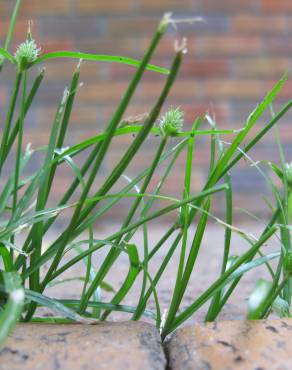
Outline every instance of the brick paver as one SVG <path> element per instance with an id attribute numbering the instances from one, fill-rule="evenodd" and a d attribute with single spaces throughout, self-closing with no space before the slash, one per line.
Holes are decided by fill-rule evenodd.
<path id="1" fill-rule="evenodd" d="M 18 325 L 15 331 L 7 341 L 0 353 L 0 370 L 55 370 L 59 369 L 66 370 L 116 370 L 120 369 L 127 370 L 160 370 L 165 368 L 166 362 L 158 333 L 154 326 L 144 323 L 126 322 L 122 323 L 103 323 L 96 325 L 84 325 L 24 324 Z"/>
<path id="2" fill-rule="evenodd" d="M 167 344 L 167 351 L 169 358 L 169 367 L 173 370 L 230 370 L 234 369 L 251 370 L 262 370 L 266 369 L 271 370 L 287 370 L 291 369 L 291 359 L 292 339 L 291 335 L 292 325 L 292 320 L 268 320 L 266 321 L 225 321 L 192 326 L 186 327 L 178 330 Z"/>

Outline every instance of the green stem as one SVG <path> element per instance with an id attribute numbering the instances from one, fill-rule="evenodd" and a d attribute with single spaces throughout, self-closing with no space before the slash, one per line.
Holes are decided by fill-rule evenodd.
<path id="1" fill-rule="evenodd" d="M 257 243 L 256 243 L 246 252 L 218 279 L 198 298 L 187 308 L 179 314 L 171 325 L 167 327 L 165 326 L 162 333 L 162 337 L 163 339 L 172 331 L 193 314 L 197 310 L 209 299 L 222 287 L 232 273 L 237 269 L 244 263 L 251 260 L 256 254 L 259 248 L 276 232 L 277 228 L 274 226 L 267 231 L 266 234 L 261 237 Z"/>
<path id="2" fill-rule="evenodd" d="M 8 30 L 4 45 L 4 50 L 8 51 L 8 50 L 10 46 L 14 31 L 15 27 L 15 25 L 19 10 L 21 2 L 21 0 L 16 0 L 16 2 L 11 16 Z M 1 72 L 3 67 L 4 61 L 5 60 L 1 58 L 0 61 L 0 72 Z"/>
<path id="3" fill-rule="evenodd" d="M 20 165 L 22 153 L 23 134 L 23 130 L 25 111 L 26 88 L 27 86 L 27 72 L 26 69 L 23 73 L 22 92 L 21 102 L 20 113 L 20 121 L 18 133 L 18 139 L 16 156 L 15 173 L 14 188 L 14 192 L 12 210 L 12 215 L 14 215 L 17 206 L 18 196 L 19 177 L 20 175 Z"/>
<path id="4" fill-rule="evenodd" d="M 150 171 L 144 181 L 143 185 L 140 190 L 140 194 L 144 194 L 152 178 L 153 174 L 157 167 L 161 156 L 165 147 L 167 141 L 167 137 L 163 137 L 161 141 L 153 161 L 150 167 Z M 108 255 L 103 265 L 101 266 L 100 271 L 102 271 L 101 275 L 105 276 L 105 275 L 109 270 L 120 254 L 121 253 L 119 249 L 113 249 Z M 139 196 L 135 201 L 130 210 L 125 220 L 122 225 L 121 229 L 127 227 L 130 223 L 133 217 L 143 198 Z M 124 297 L 128 291 L 124 291 L 119 290 L 114 298 L 113 297 L 112 303 L 118 304 Z M 110 312 L 106 311 L 102 316 L 103 320 L 108 316 Z M 114 242 L 118 245 L 121 242 L 122 236 L 121 236 Z M 130 238 L 126 236 L 124 240 L 126 243 L 129 242 Z M 116 296 L 120 297 L 120 301 L 116 301 Z M 98 280 L 102 280 L 102 277 L 99 277 Z M 128 286 L 128 290 L 131 288 Z"/>
<path id="5" fill-rule="evenodd" d="M 127 165 L 133 157 L 147 136 L 158 116 L 162 106 L 175 80 L 178 71 L 181 64 L 182 56 L 182 52 L 178 52 L 175 57 L 172 64 L 169 75 L 159 98 L 156 104 L 152 110 L 148 118 L 145 123 L 144 128 L 138 135 L 132 145 L 132 146 L 124 156 L 120 163 L 113 171 L 111 175 L 96 195 L 100 196 L 105 194 L 113 185 L 123 172 Z M 87 303 L 92 295 L 94 291 L 101 281 L 98 273 L 97 276 L 92 283 L 83 299 L 81 301 L 80 308 L 80 312 L 82 312 L 86 309 Z M 80 217 L 81 220 L 85 218 L 93 208 L 94 204 L 88 206 Z M 108 258 L 110 260 L 112 259 L 110 251 Z"/>
<path id="6" fill-rule="evenodd" d="M 22 77 L 22 73 L 18 72 L 16 78 L 13 91 L 12 93 L 10 102 L 4 126 L 1 143 L 0 148 L 0 174 L 2 169 L 5 159 L 5 154 L 8 148 L 7 142 L 8 138 L 15 109 L 17 97 L 19 92 Z"/>
<path id="7" fill-rule="evenodd" d="M 102 142 L 100 148 L 98 144 L 98 152 L 89 178 L 83 190 L 79 201 L 68 227 L 62 235 L 61 244 L 53 260 L 40 289 L 43 290 L 51 276 L 58 266 L 64 250 L 71 236 L 72 232 L 78 224 L 80 219 L 80 213 L 98 171 L 107 152 L 107 150 L 113 138 L 116 129 L 141 79 L 143 75 L 148 63 L 152 56 L 161 38 L 165 32 L 167 27 L 165 23 L 165 19 L 163 19 L 156 32 L 147 51 L 142 60 L 131 82 L 130 83 L 126 92 L 122 98 L 110 122 L 106 131 L 106 137 Z M 27 320 L 32 316 L 33 312 L 32 312 L 27 316 Z"/>

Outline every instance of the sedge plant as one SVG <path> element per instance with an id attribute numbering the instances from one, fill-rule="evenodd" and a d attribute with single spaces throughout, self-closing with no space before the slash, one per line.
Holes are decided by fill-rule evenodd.
<path id="1" fill-rule="evenodd" d="M 168 69 L 151 64 L 151 59 L 168 27 L 174 21 L 169 13 L 162 18 L 144 55 L 141 60 L 111 55 L 100 55 L 69 51 L 62 51 L 42 54 L 29 29 L 26 38 L 13 55 L 8 51 L 21 1 L 17 0 L 4 46 L 0 49 L 2 74 L 7 62 L 15 66 L 15 79 L 1 128 L 0 155 L 1 195 L 0 201 L 0 345 L 18 321 L 63 322 L 76 321 L 91 324 L 107 319 L 115 311 L 129 313 L 134 321 L 146 316 L 153 320 L 164 338 L 189 318 L 207 302 L 211 303 L 205 320 L 215 320 L 244 273 L 275 258 L 280 254 L 258 255 L 265 242 L 279 233 L 282 242 L 281 263 L 274 275 L 273 287 L 268 292 L 261 315 L 265 317 L 279 296 L 289 305 L 291 301 L 291 250 L 288 224 L 291 217 L 291 164 L 275 170 L 283 182 L 285 191 L 278 194 L 278 203 L 271 220 L 257 240 L 253 240 L 233 225 L 232 183 L 230 173 L 237 164 L 289 110 L 292 104 L 291 99 L 254 137 L 249 135 L 266 110 L 276 98 L 288 78 L 286 73 L 266 95 L 250 115 L 240 130 L 220 130 L 208 115 L 195 117 L 190 130 L 185 130 L 183 111 L 178 107 L 170 107 L 161 113 L 179 71 L 186 49 L 185 40 L 176 44 L 172 61 Z M 87 61 L 129 64 L 135 68 L 135 72 L 104 131 L 77 144 L 65 147 L 65 141 L 70 132 L 70 120 L 80 84 L 81 60 Z M 56 58 L 73 58 L 79 61 L 69 84 L 60 98 L 45 148 L 32 145 L 23 148 L 27 114 L 32 107 L 41 85 L 45 83 L 45 68 L 41 69 L 32 81 L 31 70 Z M 221 275 L 186 308 L 182 303 L 202 247 L 202 241 L 209 220 L 215 220 L 225 228 L 225 241 L 222 250 Z M 148 114 L 132 123 L 124 115 L 146 70 L 164 75 L 164 84 Z M 210 137 L 210 161 L 208 175 L 201 191 L 193 192 L 193 171 L 199 135 Z M 161 309 L 158 285 L 175 253 L 179 253 L 175 283 L 170 304 L 165 313 Z M 95 226 L 126 198 L 129 202 L 129 207 L 116 231 L 100 239 L 95 231 Z M 181 197 L 177 198 L 161 192 L 177 161 L 183 155 L 185 172 L 181 188 Z M 131 179 L 126 172 L 148 138 L 156 142 L 157 146 L 147 166 Z M 71 280 L 83 282 L 79 299 L 55 299 L 46 292 L 50 287 Z M 101 169 L 118 136 L 134 136 L 117 164 L 105 175 Z M 60 172 L 66 165 L 71 169 L 74 179 L 54 206 L 49 205 L 49 200 Z M 106 280 L 118 266 L 119 256 L 124 253 L 129 261 L 127 274 L 119 287 L 112 287 Z M 152 220 L 161 221 L 171 213 L 175 222 L 166 227 L 165 234 L 153 245 L 150 241 Z M 231 236 L 234 231 L 250 242 L 249 249 L 235 259 L 231 258 Z M 213 199 L 219 194 L 226 199 L 226 219 L 220 219 L 212 214 Z M 141 281 L 135 305 L 129 306 L 123 302 L 137 281 Z M 52 233 L 54 237 L 47 246 L 47 235 L 66 211 L 66 222 L 62 230 Z M 157 271 L 153 275 L 151 264 L 165 244 L 167 251 Z M 66 273 L 79 262 L 84 264 L 84 275 L 68 278 Z M 37 308 L 45 305 L 57 314 L 49 318 L 39 316 Z M 40 153 L 43 160 L 41 166 L 28 174 L 28 166 Z M 141 230 L 143 237 L 141 246 L 134 243 L 134 236 Z M 226 147 L 221 135 L 231 135 L 231 142 Z M 95 180 L 102 172 L 103 179 L 97 188 Z M 97 257 L 102 261 L 97 269 L 93 262 Z M 150 186 L 157 176 L 159 181 L 152 190 Z M 155 308 L 149 308 L 149 299 L 154 299 Z M 80 166 L 80 159 L 86 150 L 87 156 Z M 201 129 L 204 123 L 212 124 L 209 129 Z M 112 296 L 105 301 L 103 290 Z M 237 150 L 244 144 L 244 151 Z M 126 180 L 126 186 L 119 185 Z"/>

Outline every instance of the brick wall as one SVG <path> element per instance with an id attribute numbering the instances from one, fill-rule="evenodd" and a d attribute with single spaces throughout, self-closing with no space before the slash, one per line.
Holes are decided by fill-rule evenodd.
<path id="1" fill-rule="evenodd" d="M 171 60 L 174 39 L 183 35 L 188 38 L 188 52 L 175 86 L 166 105 L 180 105 L 185 112 L 187 127 L 194 118 L 206 110 L 215 112 L 219 127 L 224 128 L 241 128 L 249 112 L 283 72 L 291 68 L 292 44 L 292 0 L 103 0 L 54 0 L 48 1 L 24 0 L 19 18 L 12 50 L 24 39 L 28 20 L 33 20 L 33 34 L 43 51 L 72 50 L 104 54 L 109 53 L 139 58 L 143 55 L 151 35 L 164 11 L 173 11 L 175 17 L 203 16 L 207 22 L 193 25 L 178 25 L 177 30 L 171 29 L 162 42 L 152 62 L 168 66 Z M 84 84 L 79 92 L 71 123 L 71 133 L 67 140 L 69 145 L 101 131 L 126 87 L 133 71 L 131 67 L 85 62 L 82 67 L 82 80 Z M 29 115 L 26 123 L 27 127 L 26 140 L 38 145 L 46 142 L 49 129 L 54 115 L 56 104 L 62 93 L 64 86 L 68 84 L 76 62 L 58 60 L 46 63 L 46 78 L 39 97 Z M 266 215 L 266 207 L 258 195 L 268 191 L 264 182 L 255 170 L 242 163 L 233 173 L 233 180 L 236 191 L 235 205 Z M 155 101 L 164 78 L 152 73 L 147 73 L 127 114 L 147 112 Z M 200 189 L 206 175 L 208 159 L 208 140 L 202 137 L 198 143 L 194 172 L 194 189 Z M 277 150 L 272 133 L 252 153 L 254 159 L 278 159 Z M 116 140 L 103 168 L 103 174 L 116 163 L 131 141 L 130 137 Z M 154 137 L 144 145 L 144 149 L 127 173 L 132 175 L 149 162 L 157 141 Z M 12 6 L 13 0 L 0 0 L 0 40 L 4 39 Z M 0 96 L 1 118 L 9 93 L 11 71 L 9 67 L 1 74 Z M 183 178 L 183 158 L 167 183 L 165 193 L 175 195 Z M 281 131 L 288 160 L 292 160 L 291 139 L 291 112 L 283 121 Z M 276 110 L 291 97 L 292 85 L 290 80 L 284 89 L 275 105 Z M 63 170 L 55 190 L 55 197 L 59 195 L 70 179 L 70 173 Z M 119 207 L 112 216 L 118 217 L 125 208 Z M 220 209 L 222 200 L 218 199 L 215 208 Z M 263 119 L 258 126 L 265 124 Z"/>

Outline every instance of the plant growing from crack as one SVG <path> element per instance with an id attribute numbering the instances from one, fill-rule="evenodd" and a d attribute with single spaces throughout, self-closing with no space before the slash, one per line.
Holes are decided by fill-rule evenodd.
<path id="1" fill-rule="evenodd" d="M 241 130 L 220 130 L 208 114 L 194 118 L 189 131 L 185 127 L 183 111 L 178 107 L 169 108 L 163 115 L 161 111 L 178 74 L 186 49 L 186 40 L 176 43 L 172 62 L 169 69 L 149 64 L 168 26 L 181 23 L 168 14 L 163 17 L 142 59 L 138 61 L 127 57 L 67 51 L 61 51 L 42 54 L 29 29 L 27 37 L 12 56 L 9 49 L 21 0 L 17 0 L 4 46 L 0 51 L 0 69 L 5 68 L 5 62 L 15 65 L 15 79 L 8 105 L 0 142 L 0 169 L 2 189 L 0 196 L 0 344 L 18 321 L 64 322 L 75 321 L 90 323 L 105 319 L 115 311 L 130 313 L 134 321 L 144 316 L 154 319 L 164 338 L 189 318 L 207 301 L 211 303 L 205 320 L 214 320 L 219 314 L 245 272 L 265 263 L 270 269 L 269 261 L 279 257 L 279 267 L 273 275 L 273 285 L 264 299 L 265 316 L 273 306 L 282 304 L 279 298 L 290 304 L 291 255 L 289 239 L 291 164 L 274 170 L 283 182 L 284 194 L 275 191 L 277 207 L 260 237 L 256 239 L 233 225 L 232 185 L 230 172 L 237 164 L 287 112 L 292 104 L 291 100 L 253 137 L 248 136 L 268 106 L 276 99 L 287 79 L 286 74 L 280 79 L 251 114 Z M 45 70 L 41 69 L 33 81 L 30 71 L 38 65 L 56 58 L 73 58 L 79 60 L 128 64 L 137 69 L 103 133 L 65 148 L 65 140 L 70 131 L 70 120 L 79 86 L 81 63 L 77 65 L 68 88 L 60 98 L 46 147 L 23 147 L 27 115 L 44 81 Z M 208 220 L 214 220 L 225 228 L 225 240 L 222 251 L 221 272 L 216 281 L 185 307 L 182 303 L 200 251 Z M 131 120 L 123 117 L 146 70 L 165 75 L 165 81 L 156 101 L 147 114 Z M 208 176 L 201 190 L 194 193 L 192 177 L 197 140 L 200 135 L 210 136 L 210 160 Z M 162 317 L 158 285 L 176 250 L 179 254 L 175 284 L 170 305 Z M 121 224 L 115 232 L 102 238 L 96 236 L 94 226 L 124 199 L 132 200 Z M 117 164 L 104 176 L 101 184 L 96 189 L 95 180 L 102 173 L 101 168 L 117 137 L 135 134 L 132 140 Z M 158 142 L 149 164 L 131 179 L 127 174 L 127 170 L 148 137 Z M 185 153 L 185 170 L 179 199 L 161 192 L 182 153 Z M 82 283 L 79 299 L 56 299 L 48 296 L 47 291 L 53 286 L 75 279 Z M 67 166 L 72 170 L 74 179 L 54 206 L 48 206 L 59 172 Z M 128 272 L 120 286 L 115 289 L 107 282 L 121 254 L 125 254 L 130 262 Z M 165 233 L 153 246 L 150 242 L 152 220 L 159 221 L 171 213 L 175 215 L 175 221 L 166 227 Z M 234 231 L 246 240 L 250 246 L 242 255 L 235 258 L 230 254 L 231 236 Z M 273 235 L 277 235 L 280 229 L 281 252 L 263 255 L 261 248 Z M 212 214 L 212 202 L 218 193 L 225 198 L 226 214 L 223 220 Z M 55 238 L 44 248 L 48 235 L 65 210 L 68 216 L 67 223 Z M 134 307 L 123 303 L 141 274 L 142 276 L 138 299 Z M 152 274 L 151 264 L 165 244 L 167 251 L 157 271 Z M 84 275 L 69 278 L 66 273 L 79 262 L 84 262 Z M 58 316 L 47 318 L 38 316 L 38 306 L 45 306 L 56 312 Z M 28 174 L 28 166 L 36 156 L 43 159 L 41 166 Z M 98 268 L 94 267 L 93 259 L 103 251 L 106 255 Z M 133 240 L 139 230 L 143 231 L 142 250 Z M 220 135 L 234 134 L 232 142 L 226 145 Z M 89 153 L 81 166 L 76 164 L 85 152 Z M 158 176 L 159 180 L 151 191 L 149 186 Z M 104 301 L 103 290 L 112 296 Z M 210 124 L 210 129 L 200 129 L 204 123 Z M 154 309 L 149 309 L 150 297 L 154 302 Z M 116 190 L 119 184 L 126 179 L 127 183 Z M 9 177 L 5 175 L 4 168 L 9 169 Z M 237 151 L 245 143 L 244 151 Z"/>

